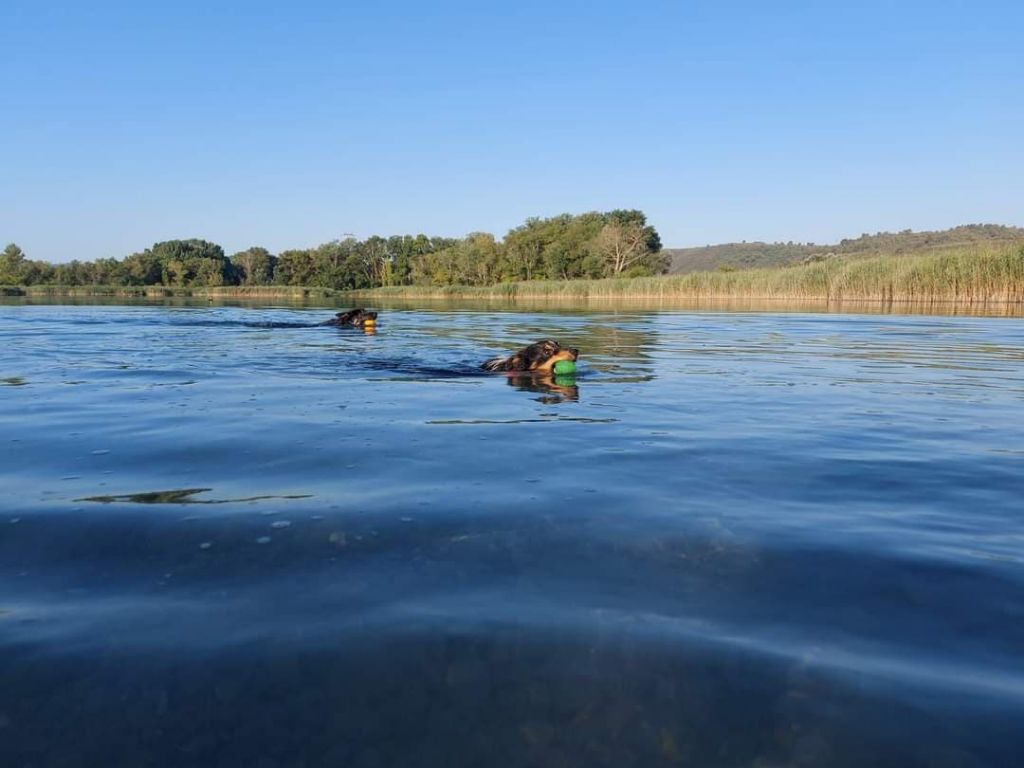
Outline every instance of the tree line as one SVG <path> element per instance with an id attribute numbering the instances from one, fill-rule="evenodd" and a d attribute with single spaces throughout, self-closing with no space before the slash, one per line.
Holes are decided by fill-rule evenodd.
<path id="1" fill-rule="evenodd" d="M 227 256 L 220 245 L 200 239 L 169 240 L 120 259 L 110 258 L 54 264 L 29 259 L 13 242 L 0 255 L 0 284 L 10 285 L 215 287 L 220 286 L 304 286 L 345 290 L 404 285 L 489 285 L 503 282 L 654 275 L 666 272 L 669 258 L 661 252 L 660 236 L 640 210 L 618 210 L 529 219 L 499 241 L 492 234 L 475 232 L 463 238 L 428 237 L 424 235 L 338 239 L 313 248 L 285 250 L 275 255 L 258 246 Z"/>

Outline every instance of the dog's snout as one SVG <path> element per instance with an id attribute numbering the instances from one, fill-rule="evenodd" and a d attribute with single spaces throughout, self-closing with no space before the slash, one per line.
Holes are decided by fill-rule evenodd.
<path id="1" fill-rule="evenodd" d="M 568 352 L 570 352 L 572 356 L 574 361 L 578 359 L 579 355 L 579 350 L 576 348 L 569 348 Z"/>

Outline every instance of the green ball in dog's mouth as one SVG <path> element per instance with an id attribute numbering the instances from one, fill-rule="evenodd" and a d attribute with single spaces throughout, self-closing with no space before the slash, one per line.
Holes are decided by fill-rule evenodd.
<path id="1" fill-rule="evenodd" d="M 561 375 L 574 374 L 576 371 L 576 366 L 575 362 L 568 360 L 560 360 L 553 365 L 553 372 L 557 375 Z"/>

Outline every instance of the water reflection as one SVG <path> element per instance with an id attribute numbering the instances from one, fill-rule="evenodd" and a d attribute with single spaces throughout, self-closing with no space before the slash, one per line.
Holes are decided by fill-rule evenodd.
<path id="1" fill-rule="evenodd" d="M 92 297 L 0 296 L 0 306 L 41 306 L 52 305 L 97 306 L 140 306 L 234 308 L 263 308 L 270 306 L 289 308 L 340 308 L 357 305 L 380 310 L 511 312 L 520 313 L 551 312 L 589 314 L 666 311 L 843 314 L 963 316 L 990 317 L 1024 317 L 1024 302 L 950 301 L 883 301 L 808 299 L 729 298 L 621 297 L 611 298 L 549 297 L 480 299 L 476 298 L 398 298 L 367 293 L 354 293 L 328 297 L 311 296 L 239 297 L 128 297 L 96 296 Z"/>
<path id="2" fill-rule="evenodd" d="M 542 403 L 549 404 L 579 400 L 579 388 L 574 375 L 552 375 L 524 372 L 509 374 L 506 382 L 517 390 L 543 394 L 537 400 Z"/>
<path id="3" fill-rule="evenodd" d="M 437 299 L 405 299 L 358 294 L 350 300 L 371 304 L 378 309 L 392 310 L 514 312 L 548 312 L 594 314 L 629 312 L 687 311 L 691 312 L 853 314 L 1018 317 L 1024 316 L 1024 302 L 879 301 L 810 299 L 806 300 L 754 298 L 702 298 L 698 299 L 666 297 L 617 298 L 543 297 L 487 300 L 447 298 Z"/>

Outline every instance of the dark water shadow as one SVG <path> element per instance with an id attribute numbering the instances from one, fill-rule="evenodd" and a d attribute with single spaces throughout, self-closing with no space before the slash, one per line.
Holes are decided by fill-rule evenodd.
<path id="1" fill-rule="evenodd" d="M 496 373 L 480 369 L 480 360 L 459 359 L 447 364 L 425 364 L 416 359 L 405 356 L 392 356 L 387 358 L 372 358 L 355 360 L 347 367 L 374 372 L 379 372 L 431 379 L 493 378 Z"/>
<path id="2" fill-rule="evenodd" d="M 4 687 L 16 695 L 0 750 L 5 765 L 169 766 L 323 766 L 445 768 L 488 766 L 708 766 L 935 767 L 1001 765 L 1013 752 L 1012 721 L 952 704 L 927 713 L 795 664 L 771 663 L 739 654 L 720 656 L 670 645 L 637 647 L 612 633 L 598 637 L 561 633 L 546 637 L 512 628 L 486 635 L 454 632 L 426 636 L 413 628 L 397 635 L 347 638 L 336 651 L 277 653 L 243 647 L 211 656 L 119 655 L 82 664 L 72 659 L 37 659 L 12 649 Z M 742 703 L 730 709 L 720 706 L 724 699 Z M 52 738 L 56 722 L 63 738 Z M 49 762 L 28 762 L 45 754 Z"/>
<path id="3" fill-rule="evenodd" d="M 212 490 L 211 488 L 191 488 L 185 489 L 135 493 L 131 494 L 91 496 L 74 500 L 105 503 L 125 502 L 143 504 L 227 504 L 267 500 L 287 500 L 311 498 L 313 494 L 277 495 L 262 495 L 229 499 L 196 499 L 192 496 Z"/>
<path id="4" fill-rule="evenodd" d="M 649 516 L 597 527 L 586 513 L 568 511 L 502 520 L 454 512 L 444 519 L 400 520 L 390 512 L 293 524 L 273 546 L 253 546 L 252 534 L 265 518 L 246 523 L 211 515 L 184 525 L 168 516 L 103 514 L 19 522 L 0 542 L 0 562 L 15 570 L 37 570 L 54 580 L 42 607 L 67 609 L 36 621 L 22 604 L 1 618 L 9 633 L 0 658 L 0 766 L 279 766 L 414 766 L 633 766 L 969 768 L 1016 765 L 1022 704 L 1020 680 L 1009 665 L 1022 638 L 1019 622 L 998 636 L 985 631 L 994 617 L 1022 614 L 1018 575 L 937 565 L 856 550 L 752 546 L 715 527 L 660 529 Z M 976 643 L 978 665 L 955 663 L 965 650 Z"/>

